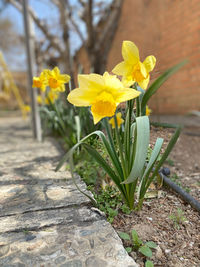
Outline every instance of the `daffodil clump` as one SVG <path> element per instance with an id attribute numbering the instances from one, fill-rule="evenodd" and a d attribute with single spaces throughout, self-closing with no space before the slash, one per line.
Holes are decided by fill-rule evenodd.
<path id="1" fill-rule="evenodd" d="M 32 87 L 38 89 L 37 101 L 40 106 L 40 112 L 42 121 L 44 117 L 45 124 L 48 124 L 49 131 L 54 131 L 57 135 L 57 133 L 62 136 L 68 146 L 72 146 L 71 140 L 65 136 L 68 131 L 66 123 L 64 121 L 63 106 L 61 102 L 62 101 L 58 101 L 60 94 L 65 91 L 65 84 L 70 81 L 70 76 L 66 74 L 61 74 L 59 68 L 55 66 L 54 70 L 44 69 L 38 77 L 33 77 L 33 83 Z"/>
<path id="2" fill-rule="evenodd" d="M 56 67 L 52 70 L 46 69 L 42 71 L 39 77 L 33 77 L 33 83 L 32 87 L 40 89 L 40 93 L 38 96 L 37 100 L 39 104 L 44 105 L 48 105 L 52 104 L 58 99 L 59 95 L 60 92 L 64 92 L 65 90 L 65 84 L 69 82 L 70 80 L 70 76 L 66 74 L 61 74 L 59 69 L 60 68 Z M 49 90 L 47 90 L 47 87 L 49 87 Z"/>
<path id="3" fill-rule="evenodd" d="M 94 131 L 82 139 L 75 145 L 71 148 L 58 165 L 57 171 L 67 159 L 69 161 L 73 180 L 73 155 L 76 149 L 80 146 L 84 148 L 102 167 L 118 188 L 125 202 L 130 209 L 140 209 L 144 200 L 147 191 L 152 181 L 158 174 L 161 166 L 168 156 L 180 133 L 180 128 L 177 129 L 166 150 L 160 159 L 160 153 L 163 142 L 162 138 L 157 139 L 153 150 L 147 163 L 147 155 L 149 146 L 150 128 L 149 116 L 151 111 L 147 105 L 148 101 L 166 79 L 181 67 L 185 63 L 181 63 L 168 70 L 156 80 L 148 87 L 150 79 L 150 72 L 154 69 L 156 62 L 156 58 L 150 54 L 142 63 L 140 60 L 139 51 L 136 45 L 130 41 L 124 41 L 122 47 L 122 56 L 124 60 L 120 63 L 116 65 L 112 71 L 115 75 L 106 72 L 102 75 L 92 73 L 85 75 L 78 75 L 78 82 L 79 86 L 73 90 L 68 95 L 67 100 L 75 106 L 82 107 L 90 107 L 91 112 L 94 124 L 101 123 L 105 126 L 106 135 L 104 131 Z M 87 143 L 87 139 L 92 136 L 97 136 L 102 142 L 107 153 L 106 159 L 97 151 Z M 67 79 L 59 79 L 59 82 L 53 80 L 55 73 L 51 76 L 49 72 L 46 72 L 48 76 L 48 84 L 54 91 L 61 90 L 60 84 Z M 121 112 L 119 103 L 125 103 L 126 107 L 125 111 Z M 44 79 L 41 76 L 39 80 Z M 78 189 L 81 190 L 75 182 Z M 92 200 L 91 196 L 87 196 Z M 159 157 L 159 164 L 157 161 Z"/>

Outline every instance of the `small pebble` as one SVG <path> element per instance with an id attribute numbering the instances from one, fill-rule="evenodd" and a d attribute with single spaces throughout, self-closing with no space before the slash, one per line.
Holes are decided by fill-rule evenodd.
<path id="1" fill-rule="evenodd" d="M 37 237 L 34 235 L 27 235 L 25 239 L 27 240 L 25 241 L 29 241 L 35 239 Z"/>
<path id="2" fill-rule="evenodd" d="M 169 254 L 171 251 L 171 249 L 166 249 L 165 252 L 167 254 Z"/>

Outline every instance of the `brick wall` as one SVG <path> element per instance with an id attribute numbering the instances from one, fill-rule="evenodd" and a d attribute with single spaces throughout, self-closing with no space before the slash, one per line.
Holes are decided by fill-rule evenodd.
<path id="1" fill-rule="evenodd" d="M 200 0 L 124 0 L 121 16 L 119 24 L 108 59 L 107 70 L 111 71 L 114 66 L 122 60 L 121 51 L 121 45 L 124 40 L 131 40 L 137 45 L 140 51 L 140 57 L 142 62 L 147 55 L 154 55 L 157 59 L 157 64 L 155 69 L 151 76 L 152 80 L 165 70 L 186 58 L 190 61 L 188 64 L 166 82 L 152 99 L 150 105 L 154 113 L 167 114 L 184 114 L 192 110 L 200 110 Z M 83 50 L 80 54 L 84 54 Z M 88 70 L 88 65 L 86 69 Z"/>

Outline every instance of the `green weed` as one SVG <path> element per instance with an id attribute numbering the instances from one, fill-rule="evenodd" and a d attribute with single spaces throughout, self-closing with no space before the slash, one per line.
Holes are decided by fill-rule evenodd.
<path id="1" fill-rule="evenodd" d="M 131 245 L 127 247 L 126 246 L 126 251 L 129 253 L 133 250 L 140 253 L 146 257 L 149 258 L 153 257 L 152 256 L 152 249 L 154 249 L 158 246 L 153 241 L 143 242 L 139 237 L 137 231 L 133 229 L 131 232 L 131 235 L 128 234 L 124 232 L 120 232 L 118 233 L 120 237 L 121 238 L 126 241 Z M 152 267 L 154 266 L 152 261 L 148 260 L 145 263 L 145 267 Z"/>

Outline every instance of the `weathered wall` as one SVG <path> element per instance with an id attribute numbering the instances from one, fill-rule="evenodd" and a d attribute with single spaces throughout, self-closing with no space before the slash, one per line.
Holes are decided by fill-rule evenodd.
<path id="1" fill-rule="evenodd" d="M 169 114 L 184 114 L 194 109 L 200 110 L 200 1 L 198 0 L 148 0 L 124 0 L 123 8 L 118 30 L 114 42 L 112 49 L 109 56 L 108 66 L 108 70 L 112 70 L 113 66 L 121 60 L 121 44 L 123 40 L 129 40 L 134 41 L 141 51 L 141 60 L 151 54 L 156 56 L 157 60 L 157 66 L 153 73 L 152 78 L 156 77 L 158 73 L 162 73 L 162 71 L 186 58 L 189 59 L 189 63 L 165 83 L 151 101 L 150 105 L 154 113 Z"/>
<path id="2" fill-rule="evenodd" d="M 140 51 L 141 60 L 144 60 L 147 55 L 154 55 L 157 59 L 157 64 L 155 69 L 151 76 L 152 80 L 169 67 L 177 63 L 186 58 L 190 61 L 188 64 L 166 82 L 152 99 L 150 105 L 154 113 L 167 114 L 184 114 L 195 109 L 200 110 L 200 0 L 124 0 L 119 26 L 116 34 L 108 60 L 107 70 L 111 71 L 114 66 L 122 60 L 121 51 L 121 47 L 123 40 L 131 40 L 137 45 Z M 85 72 L 89 73 L 89 68 L 84 49 L 79 50 L 79 59 L 85 67 Z"/>

